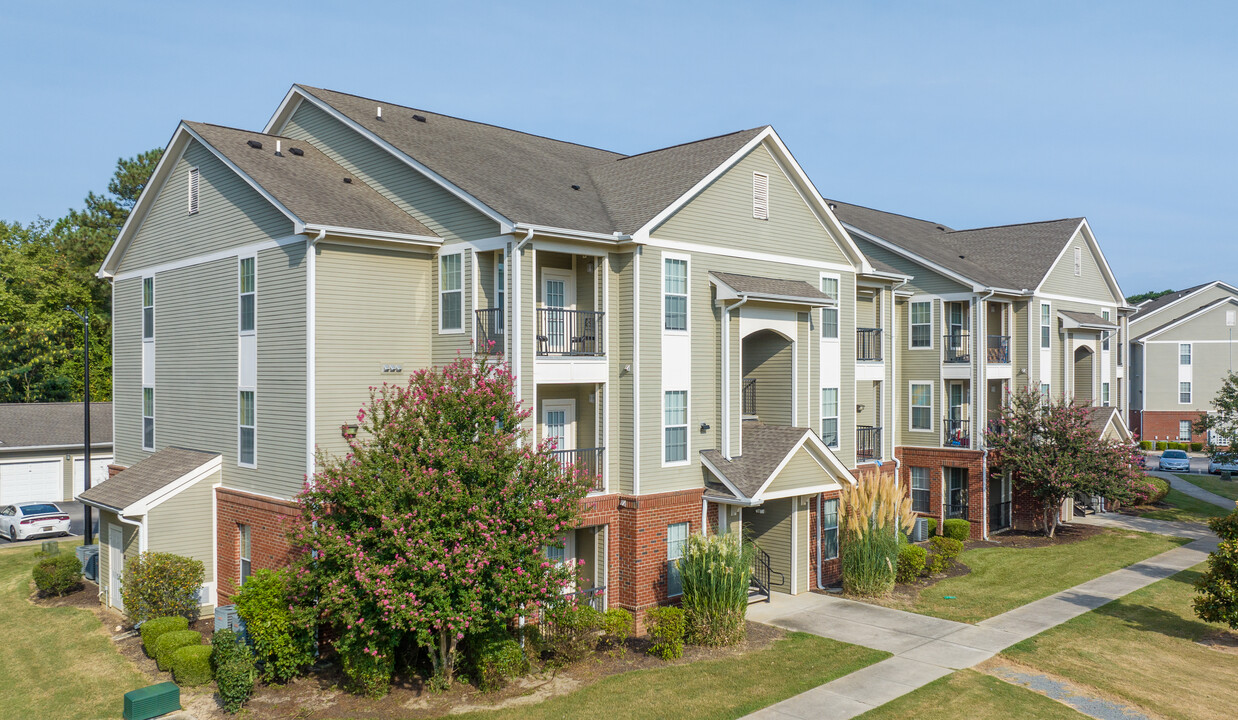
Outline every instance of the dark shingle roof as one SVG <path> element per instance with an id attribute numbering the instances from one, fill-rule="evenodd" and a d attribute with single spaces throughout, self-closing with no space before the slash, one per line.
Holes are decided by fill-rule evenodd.
<path id="1" fill-rule="evenodd" d="M 120 510 L 143 499 L 180 478 L 192 472 L 219 455 L 214 453 L 178 448 L 166 448 L 155 453 L 77 496 L 84 501 Z"/>
<path id="2" fill-rule="evenodd" d="M 1119 326 L 1112 320 L 1107 320 L 1102 316 L 1093 313 L 1065 310 L 1059 310 L 1060 314 L 1074 321 L 1087 326 L 1098 326 L 1096 325 L 1108 326 L 1115 329 Z"/>
<path id="3" fill-rule="evenodd" d="M 83 403 L 77 402 L 60 403 L 10 403 L 0 404 L 0 452 L 13 451 L 35 447 L 51 447 L 80 446 L 83 441 Z M 91 444 L 95 446 L 112 444 L 112 406 L 110 402 L 91 403 Z"/>
<path id="4" fill-rule="evenodd" d="M 186 125 L 237 166 L 305 223 L 436 238 L 435 233 L 343 168 L 308 142 L 277 136 L 188 121 Z M 281 156 L 275 156 L 275 140 L 282 142 Z M 249 147 L 250 139 L 262 143 L 261 149 Z M 304 153 L 299 156 L 290 152 L 294 146 Z"/>
<path id="5" fill-rule="evenodd" d="M 812 301 L 829 302 L 831 298 L 804 281 L 771 278 L 711 271 L 710 275 L 738 293 L 762 296 L 774 296 L 790 298 L 800 298 Z"/>
<path id="6" fill-rule="evenodd" d="M 801 439 L 812 430 L 804 428 L 768 425 L 746 421 L 741 428 L 743 454 L 728 461 L 718 450 L 701 450 L 701 455 L 723 474 L 727 480 L 748 498 L 752 498 Z"/>
<path id="7" fill-rule="evenodd" d="M 1182 290 L 1172 292 L 1136 306 L 1136 310 L 1131 314 L 1130 319 L 1132 322 L 1141 316 L 1149 314 L 1205 287 L 1213 283 L 1210 281 Z"/>
<path id="8" fill-rule="evenodd" d="M 513 222 L 607 234 L 634 232 L 677 199 L 765 128 L 751 129 L 632 156 L 335 91 L 301 85 L 296 86 L 325 103 Z M 382 120 L 377 118 L 376 108 L 383 107 Z M 414 114 L 425 118 L 425 123 L 413 119 Z"/>
<path id="9" fill-rule="evenodd" d="M 1188 303 L 1187 307 L 1162 318 L 1156 326 L 1140 332 L 1134 335 L 1133 340 L 1140 340 L 1160 331 L 1190 316 L 1207 311 L 1224 304 L 1231 303 L 1238 304 L 1238 296 L 1230 296 L 1216 299 L 1204 304 L 1196 304 Z"/>

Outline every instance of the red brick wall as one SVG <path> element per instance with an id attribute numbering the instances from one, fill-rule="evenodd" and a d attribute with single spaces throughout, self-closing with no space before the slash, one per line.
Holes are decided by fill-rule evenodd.
<path id="1" fill-rule="evenodd" d="M 702 501 L 703 489 L 637 496 L 618 495 L 617 522 L 611 528 L 610 605 L 630 609 L 636 617 L 638 632 L 643 632 L 644 610 L 667 601 L 666 549 L 667 529 L 670 524 L 688 522 L 690 535 L 701 531 Z"/>
<path id="2" fill-rule="evenodd" d="M 228 604 L 239 587 L 240 567 L 240 538 L 238 525 L 244 524 L 250 527 L 251 557 L 251 570 L 284 568 L 291 561 L 291 547 L 287 538 L 289 523 L 298 515 L 295 503 L 249 494 L 238 490 L 220 487 L 216 489 L 216 545 L 218 596 L 218 605 Z"/>
<path id="3" fill-rule="evenodd" d="M 1138 436 L 1140 440 L 1180 442 L 1179 437 L 1179 422 L 1185 420 L 1192 421 L 1192 433 L 1191 442 L 1202 443 L 1207 443 L 1207 433 L 1199 433 L 1194 430 L 1193 423 L 1199 419 L 1200 412 L 1196 411 L 1147 411 L 1142 413 L 1132 412 L 1133 419 L 1139 418 L 1139 427 Z"/>
<path id="4" fill-rule="evenodd" d="M 939 448 L 925 448 L 903 446 L 895 448 L 895 453 L 901 464 L 900 486 L 911 492 L 911 467 L 928 467 L 930 472 L 931 511 L 922 515 L 937 518 L 940 533 L 943 507 L 944 467 L 966 468 L 968 472 L 968 518 L 971 522 L 970 537 L 975 540 L 984 539 L 986 531 L 984 517 L 988 500 L 985 495 L 984 457 L 982 451 Z"/>
<path id="5" fill-rule="evenodd" d="M 810 576 L 809 589 L 823 589 L 841 580 L 841 573 L 840 558 L 834 558 L 823 562 L 820 585 L 817 580 L 818 530 L 818 496 L 813 495 L 809 500 L 809 570 Z M 820 500 L 837 499 L 840 491 L 831 491 L 820 494 Z"/>

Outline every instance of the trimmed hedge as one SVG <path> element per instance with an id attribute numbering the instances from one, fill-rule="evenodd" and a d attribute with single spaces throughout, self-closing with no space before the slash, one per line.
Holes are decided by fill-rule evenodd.
<path id="1" fill-rule="evenodd" d="M 192 621 L 199 617 L 200 603 L 199 593 L 204 580 L 204 564 L 199 560 L 168 553 L 148 551 L 126 561 L 121 588 L 121 594 L 126 614 L 132 621 L 139 622 L 153 618 L 178 615 Z"/>
<path id="2" fill-rule="evenodd" d="M 955 539 L 946 537 L 935 537 L 930 540 L 930 546 L 932 550 L 932 554 L 929 558 L 927 565 L 930 574 L 944 573 L 954 566 L 956 557 L 963 551 L 963 543 Z"/>
<path id="3" fill-rule="evenodd" d="M 1165 441 L 1156 441 L 1155 446 L 1156 451 L 1163 451 L 1169 449 L 1169 443 Z"/>
<path id="4" fill-rule="evenodd" d="M 253 652 L 234 631 L 225 629 L 214 633 L 211 639 L 211 664 L 214 670 L 217 689 L 226 713 L 237 713 L 252 694 L 257 675 L 256 662 Z"/>
<path id="5" fill-rule="evenodd" d="M 155 659 L 159 670 L 166 671 L 171 669 L 172 656 L 175 651 L 183 647 L 203 644 L 203 637 L 201 633 L 191 630 L 164 632 L 155 643 Z"/>
<path id="6" fill-rule="evenodd" d="M 186 687 L 192 687 L 208 683 L 214 678 L 210 662 L 213 649 L 210 645 L 187 645 L 174 651 L 171 656 L 171 668 L 174 680 L 179 685 Z"/>
<path id="7" fill-rule="evenodd" d="M 910 583 L 917 579 L 924 571 L 927 557 L 927 550 L 919 545 L 907 544 L 899 548 L 896 576 L 896 583 Z"/>
<path id="8" fill-rule="evenodd" d="M 1155 487 L 1156 492 L 1150 496 L 1148 503 L 1154 503 L 1163 500 L 1167 495 L 1170 489 L 1169 483 L 1161 478 L 1153 476 L 1145 476 L 1143 479 Z"/>
<path id="9" fill-rule="evenodd" d="M 548 624 L 552 627 L 552 631 L 544 638 L 542 647 L 553 654 L 552 664 L 556 666 L 565 666 L 582 660 L 595 649 L 597 642 L 597 634 L 603 625 L 602 614 L 590 605 L 581 604 L 564 603 L 546 611 Z"/>
<path id="10" fill-rule="evenodd" d="M 81 564 L 74 554 L 58 554 L 46 557 L 38 561 L 32 572 L 33 579 L 40 593 L 45 595 L 60 596 L 67 594 L 80 586 L 82 575 Z"/>
<path id="11" fill-rule="evenodd" d="M 140 628 L 143 649 L 147 656 L 153 658 L 155 657 L 155 645 L 160 636 L 168 632 L 188 630 L 188 622 L 184 617 L 178 616 L 156 618 L 143 622 Z"/>
<path id="12" fill-rule="evenodd" d="M 938 522 L 936 518 L 928 517 L 930 518 L 926 518 L 927 522 L 926 525 L 927 529 L 927 533 L 929 537 L 935 536 L 937 534 Z"/>
<path id="13" fill-rule="evenodd" d="M 944 520 L 942 536 L 954 539 L 960 542 L 965 542 L 970 539 L 970 522 L 966 520 L 956 518 Z"/>
<path id="14" fill-rule="evenodd" d="M 661 606 L 649 609 L 646 614 L 650 635 L 654 642 L 648 650 L 649 654 L 658 656 L 664 660 L 676 659 L 682 656 L 684 641 L 687 625 L 684 611 L 678 607 L 670 606 Z"/>
<path id="15" fill-rule="evenodd" d="M 1192 442 L 1190 445 L 1190 450 L 1193 452 L 1202 452 L 1204 447 L 1203 443 Z"/>
<path id="16" fill-rule="evenodd" d="M 1139 447 L 1143 450 L 1152 450 L 1154 446 L 1153 441 L 1139 441 Z"/>
<path id="17" fill-rule="evenodd" d="M 295 621 L 291 610 L 292 600 L 289 589 L 290 573 L 286 571 L 274 571 L 262 569 L 249 576 L 234 600 L 238 614 L 245 623 L 246 632 L 262 669 L 262 679 L 266 682 L 285 682 L 301 674 L 304 669 L 313 662 L 313 636 L 306 628 Z"/>

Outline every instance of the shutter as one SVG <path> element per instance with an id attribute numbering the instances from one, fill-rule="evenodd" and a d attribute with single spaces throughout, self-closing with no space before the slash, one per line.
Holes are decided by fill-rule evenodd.
<path id="1" fill-rule="evenodd" d="M 188 183 L 188 210 L 189 214 L 194 214 L 198 212 L 199 206 L 199 169 L 195 167 L 189 170 Z"/>
<path id="2" fill-rule="evenodd" d="M 767 174 L 753 172 L 753 217 L 757 219 L 766 220 L 769 218 L 769 178 Z"/>

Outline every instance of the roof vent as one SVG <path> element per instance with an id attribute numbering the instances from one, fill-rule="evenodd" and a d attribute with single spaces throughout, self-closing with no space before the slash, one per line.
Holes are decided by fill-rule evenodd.
<path id="1" fill-rule="evenodd" d="M 302 148 L 296 147 L 290 147 L 289 152 L 296 156 L 303 156 L 304 152 Z"/>
<path id="2" fill-rule="evenodd" d="M 965 259 L 965 256 L 963 255 L 958 255 L 959 259 Z"/>
<path id="3" fill-rule="evenodd" d="M 376 107 L 376 119 L 381 120 L 382 120 L 382 110 L 381 106 L 377 106 L 379 107 Z"/>
<path id="4" fill-rule="evenodd" d="M 276 141 L 275 155 L 282 157 L 281 148 L 281 140 Z"/>
<path id="5" fill-rule="evenodd" d="M 578 185 L 575 184 L 571 185 L 571 189 L 578 191 L 582 188 Z"/>
<path id="6" fill-rule="evenodd" d="M 342 179 L 345 184 L 350 184 L 352 183 L 352 179 L 348 177 L 346 177 Z"/>
<path id="7" fill-rule="evenodd" d="M 412 116 L 415 121 L 423 123 L 427 122 L 426 116 L 416 114 Z"/>
<path id="8" fill-rule="evenodd" d="M 248 140 L 247 143 L 249 147 L 256 149 L 262 149 L 263 146 L 261 142 L 256 140 Z"/>
<path id="9" fill-rule="evenodd" d="M 945 232 L 945 228 L 941 226 L 936 226 L 936 230 Z"/>

